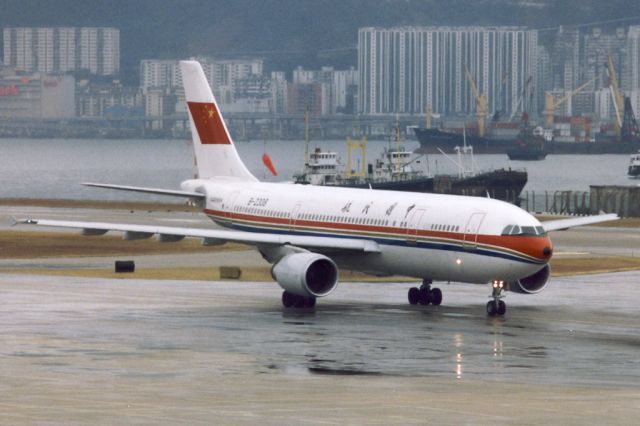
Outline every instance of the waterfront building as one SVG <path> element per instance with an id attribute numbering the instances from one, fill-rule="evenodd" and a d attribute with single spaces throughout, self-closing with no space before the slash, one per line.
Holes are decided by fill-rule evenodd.
<path id="1" fill-rule="evenodd" d="M 75 117 L 75 79 L 69 75 L 45 75 L 41 73 L 33 73 L 18 75 L 5 68 L 0 78 L 0 119 L 24 118 L 41 119 L 70 118 Z"/>
<path id="2" fill-rule="evenodd" d="M 287 91 L 288 83 L 285 77 L 285 73 L 281 71 L 275 71 L 271 73 L 271 93 L 272 99 L 271 104 L 273 108 L 271 112 L 278 114 L 282 114 L 286 112 L 287 104 Z"/>
<path id="3" fill-rule="evenodd" d="M 320 85 L 320 114 L 324 115 L 342 113 L 348 112 L 355 113 L 355 98 L 357 94 L 358 86 L 358 72 L 353 66 L 348 70 L 336 70 L 332 67 L 325 66 L 318 70 L 306 70 L 299 66 L 293 72 L 293 84 L 316 84 Z M 309 102 L 315 102 L 315 100 Z"/>
<path id="4" fill-rule="evenodd" d="M 423 114 L 428 107 L 437 114 L 467 114 L 475 112 L 476 104 L 470 84 L 466 79 L 464 67 L 467 66 L 481 93 L 487 97 L 489 113 L 500 111 L 508 114 L 517 108 L 519 94 L 523 92 L 526 80 L 536 78 L 538 38 L 537 31 L 519 27 L 424 27 L 378 28 L 369 27 L 358 30 L 358 58 L 359 84 L 358 111 L 365 114 Z M 528 102 L 533 110 L 537 110 L 537 97 L 534 93 Z"/>
<path id="5" fill-rule="evenodd" d="M 76 94 L 76 111 L 78 117 L 101 117 L 108 116 L 110 111 L 119 110 L 135 111 L 139 114 L 138 118 L 143 115 L 143 97 L 140 89 L 136 87 L 132 87 L 124 86 L 117 80 L 107 84 L 102 84 L 92 83 L 86 80 L 83 80 L 77 83 Z"/>
<path id="6" fill-rule="evenodd" d="M 4 65 L 12 67 L 19 71 L 30 72 L 41 72 L 46 74 L 57 73 L 62 73 L 85 70 L 94 75 L 114 75 L 119 73 L 120 65 L 120 34 L 118 29 L 114 28 L 92 27 L 63 27 L 59 28 L 47 27 L 40 28 L 34 27 L 22 27 L 18 28 L 3 28 L 3 40 L 4 46 L 3 55 Z"/>

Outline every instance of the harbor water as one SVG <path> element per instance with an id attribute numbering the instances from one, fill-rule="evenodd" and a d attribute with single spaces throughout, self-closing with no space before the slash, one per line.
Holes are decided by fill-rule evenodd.
<path id="1" fill-rule="evenodd" d="M 184 140 L 166 140 L 34 139 L 0 139 L 0 198 L 35 198 L 133 200 L 158 200 L 153 196 L 83 187 L 80 182 L 97 182 L 166 188 L 178 188 L 181 181 L 194 177 L 194 165 L 191 142 Z M 484 171 L 499 168 L 509 168 L 528 171 L 528 183 L 523 191 L 536 192 L 564 190 L 589 191 L 589 185 L 638 185 L 638 181 L 627 177 L 629 155 L 549 155 L 545 160 L 532 162 L 510 161 L 505 154 L 475 155 L 475 170 Z M 293 173 L 302 169 L 305 147 L 302 141 L 236 141 L 240 155 L 255 175 L 262 180 L 275 181 L 290 181 Z M 413 166 L 431 174 L 458 173 L 456 153 L 450 153 L 448 157 L 441 154 L 421 158 Z M 316 148 L 338 152 L 343 164 L 347 161 L 346 141 L 312 141 L 309 146 L 310 151 Z M 386 147 L 396 148 L 394 142 L 368 141 L 366 162 L 373 162 Z M 278 172 L 278 177 L 273 177 L 262 163 L 262 155 L 266 152 L 270 156 Z M 403 142 L 404 149 L 412 150 L 420 146 L 414 141 Z M 353 168 L 357 168 L 362 161 L 354 150 Z"/>

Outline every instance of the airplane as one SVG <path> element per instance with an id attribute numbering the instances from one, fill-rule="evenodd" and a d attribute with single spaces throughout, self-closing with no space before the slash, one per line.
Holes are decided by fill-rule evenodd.
<path id="1" fill-rule="evenodd" d="M 186 198 L 204 207 L 204 213 L 223 229 L 205 229 L 132 224 L 36 219 L 26 219 L 19 222 L 32 225 L 81 229 L 83 235 L 102 235 L 109 231 L 120 231 L 127 240 L 150 238 L 155 234 L 160 242 L 175 242 L 187 237 L 201 238 L 204 245 L 216 245 L 231 241 L 254 246 L 272 266 L 272 277 L 283 288 L 282 303 L 285 308 L 314 307 L 318 298 L 328 296 L 338 285 L 340 268 L 381 276 L 402 275 L 422 279 L 421 287 L 410 287 L 407 300 L 413 305 L 440 305 L 443 297 L 440 289 L 432 286 L 434 281 L 460 282 L 491 285 L 492 291 L 486 310 L 489 316 L 503 316 L 506 311 L 503 290 L 532 295 L 544 289 L 550 277 L 549 262 L 553 254 L 553 246 L 547 232 L 616 219 L 617 215 L 607 214 L 550 221 L 541 223 L 534 216 L 514 205 L 490 198 L 301 185 L 297 184 L 260 182 L 247 168 L 239 156 L 200 64 L 196 61 L 181 61 L 180 65 L 189 114 L 198 178 L 183 181 L 179 190 L 94 183 L 84 183 L 89 186 Z"/>

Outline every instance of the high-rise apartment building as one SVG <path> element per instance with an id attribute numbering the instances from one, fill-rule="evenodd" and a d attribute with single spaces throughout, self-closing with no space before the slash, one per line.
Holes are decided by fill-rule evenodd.
<path id="1" fill-rule="evenodd" d="M 469 81 L 465 78 L 465 65 L 469 70 L 477 85 L 479 91 L 487 97 L 489 114 L 496 111 L 508 113 L 517 108 L 519 97 L 525 87 L 527 80 L 536 78 L 538 39 L 537 31 L 516 27 L 433 27 L 373 28 L 360 28 L 358 38 L 359 97 L 358 102 L 359 112 L 367 114 L 406 113 L 423 113 L 429 106 L 434 113 L 449 114 L 467 114 L 475 111 L 476 104 Z M 527 102 L 535 110 L 537 101 L 534 93 Z"/>
<path id="2" fill-rule="evenodd" d="M 88 70 L 91 74 L 102 75 L 114 75 L 119 73 L 120 63 L 120 37 L 119 30 L 115 28 L 91 28 L 87 27 L 77 28 L 4 28 L 3 33 L 4 48 L 3 57 L 5 65 L 13 67 L 17 70 L 26 72 L 61 73 L 80 70 Z"/>
<path id="3" fill-rule="evenodd" d="M 627 76 L 630 89 L 640 89 L 640 26 L 630 26 L 627 37 L 627 47 L 629 52 L 628 59 L 628 69 Z"/>
<path id="4" fill-rule="evenodd" d="M 233 101 L 233 89 L 235 81 L 263 75 L 263 59 L 217 60 L 213 58 L 199 57 L 197 59 L 201 64 L 206 77 L 219 103 L 228 103 Z M 140 84 L 144 94 L 151 88 L 182 88 L 182 79 L 178 60 L 166 60 L 146 59 L 141 61 L 140 70 Z"/>
<path id="5" fill-rule="evenodd" d="M 627 90 L 629 81 L 624 75 L 627 61 L 627 38 L 625 28 L 618 28 L 613 32 L 606 32 L 599 28 L 592 28 L 590 32 L 584 35 L 581 71 L 582 77 L 582 81 L 588 81 L 595 78 L 595 90 L 608 87 L 609 83 L 609 79 L 605 71 L 609 55 L 611 55 L 616 71 L 620 86 L 623 90 Z"/>

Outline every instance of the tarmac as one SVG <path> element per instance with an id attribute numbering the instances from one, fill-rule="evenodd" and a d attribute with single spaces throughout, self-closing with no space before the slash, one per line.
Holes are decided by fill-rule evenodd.
<path id="1" fill-rule="evenodd" d="M 284 309 L 280 302 L 281 290 L 275 283 L 164 281 L 0 274 L 0 424 L 493 424 L 636 424 L 640 411 L 640 331 L 639 320 L 640 271 L 554 278 L 543 292 L 535 295 L 508 294 L 505 318 L 487 318 L 484 307 L 490 293 L 488 286 L 438 283 L 444 294 L 443 306 L 410 306 L 405 299 L 409 283 L 342 283 L 331 296 L 319 300 L 314 309 Z M 585 228 L 555 237 L 557 255 L 631 253 L 638 230 L 606 232 L 598 228 Z M 262 262 L 254 251 L 191 256 L 171 255 L 140 257 L 148 265 L 209 261 L 213 264 Z M 0 267 L 13 264 L 55 266 L 60 262 L 113 263 L 111 258 L 74 259 L 2 260 Z"/>

